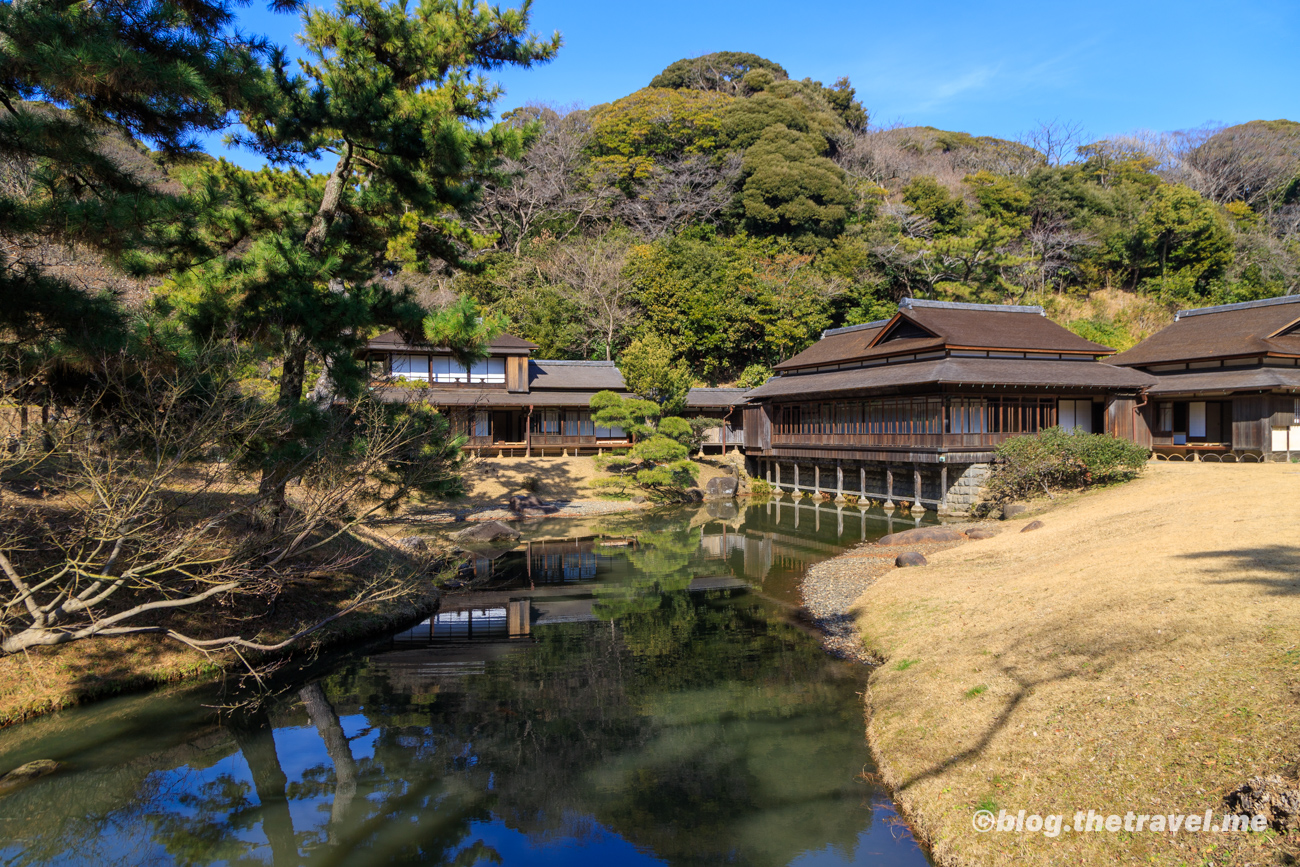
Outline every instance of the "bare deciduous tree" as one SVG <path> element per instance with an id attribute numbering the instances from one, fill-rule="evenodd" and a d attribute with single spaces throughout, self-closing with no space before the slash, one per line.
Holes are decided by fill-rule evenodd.
<path id="1" fill-rule="evenodd" d="M 561 239 L 589 225 L 606 211 L 616 191 L 591 183 L 585 172 L 584 149 L 590 137 L 590 130 L 585 111 L 572 108 L 558 109 L 534 104 L 521 110 L 519 121 L 534 121 L 540 124 L 540 131 L 520 160 L 506 160 L 499 170 L 503 180 L 485 187 L 481 203 L 473 219 L 477 231 L 498 234 L 501 245 L 518 255 L 524 239 L 547 221 L 563 224 L 556 236 Z"/>
<path id="2" fill-rule="evenodd" d="M 741 171 L 741 158 L 739 154 L 730 154 L 719 163 L 702 156 L 687 156 L 656 166 L 651 175 L 639 188 L 635 196 L 618 198 L 613 211 L 615 216 L 639 234 L 653 241 L 687 224 L 714 222 L 732 199 Z"/>
<path id="3" fill-rule="evenodd" d="M 192 371 L 107 363 L 95 372 L 94 399 L 72 409 L 40 433 L 12 439 L 0 460 L 0 477 L 10 483 L 21 477 L 41 477 L 55 496 L 40 500 L 7 495 L 0 505 L 0 578 L 9 588 L 0 595 L 0 655 L 99 637 L 158 634 L 205 652 L 281 649 L 365 604 L 397 598 L 411 592 L 405 577 L 388 573 L 360 582 L 353 598 L 329 617 L 304 626 L 285 640 L 269 642 L 236 634 L 200 638 L 178 629 L 172 616 L 207 602 L 273 597 L 304 572 L 332 571 L 356 565 L 358 555 L 346 553 L 345 538 L 366 517 L 392 506 L 433 473 L 447 473 L 460 460 L 456 442 L 446 443 L 412 417 L 367 400 L 334 417 L 335 428 L 301 464 L 302 481 L 294 488 L 291 517 L 270 530 L 249 515 L 263 506 L 233 462 L 242 444 L 257 441 L 282 423 L 276 407 L 246 397 L 231 367 L 201 365 Z"/>
<path id="4" fill-rule="evenodd" d="M 627 240 L 610 235 L 602 235 L 555 247 L 552 256 L 543 265 L 546 275 L 554 284 L 559 292 L 579 309 L 588 327 L 583 333 L 581 347 L 584 354 L 589 354 L 594 345 L 603 342 L 606 360 L 612 359 L 614 345 L 635 312 L 632 302 L 633 286 L 625 271 L 628 248 Z"/>
<path id="5" fill-rule="evenodd" d="M 1077 122 L 1065 121 L 1055 118 L 1049 121 L 1039 121 L 1030 129 L 1020 135 L 1016 140 L 1021 144 L 1037 151 L 1048 166 L 1056 167 L 1073 161 L 1076 157 L 1077 148 L 1085 142 L 1082 124 Z"/>

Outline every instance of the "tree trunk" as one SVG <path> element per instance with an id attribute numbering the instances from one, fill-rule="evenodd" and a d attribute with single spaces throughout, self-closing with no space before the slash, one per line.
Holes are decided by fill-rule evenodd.
<path id="1" fill-rule="evenodd" d="M 336 779 L 334 796 L 331 812 L 329 836 L 331 843 L 335 841 L 357 789 L 357 767 L 338 716 L 325 694 L 318 681 L 302 688 L 299 693 L 309 717 L 325 744 L 328 753 L 335 768 Z"/>
<path id="2" fill-rule="evenodd" d="M 305 380 L 308 349 L 306 339 L 298 337 L 291 342 L 284 359 L 277 402 L 287 415 L 292 413 L 302 401 Z M 269 502 L 272 515 L 278 519 L 287 509 L 286 487 L 292 472 L 292 464 L 283 457 L 264 467 L 259 486 L 259 494 Z M 286 436 L 291 432 L 292 421 L 286 418 L 285 424 L 289 426 Z"/>
<path id="3" fill-rule="evenodd" d="M 298 864 L 298 849 L 286 794 L 287 780 L 278 759 L 269 719 L 263 710 L 246 723 L 234 727 L 234 734 L 242 754 L 249 767 L 260 806 L 260 816 L 263 831 L 269 841 L 274 867 L 290 867 Z"/>

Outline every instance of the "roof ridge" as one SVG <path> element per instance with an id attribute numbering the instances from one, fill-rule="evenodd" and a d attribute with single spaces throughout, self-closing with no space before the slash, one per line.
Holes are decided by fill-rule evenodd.
<path id="1" fill-rule="evenodd" d="M 616 368 L 616 362 L 603 360 L 579 360 L 557 359 L 529 359 L 531 363 L 572 366 L 607 367 Z"/>
<path id="2" fill-rule="evenodd" d="M 992 312 L 1034 313 L 1046 317 L 1044 309 L 1041 305 L 1013 305 L 942 301 L 922 299 L 907 297 L 899 301 L 899 310 L 918 308 L 952 309 Z"/>
<path id="3" fill-rule="evenodd" d="M 870 322 L 836 328 L 823 330 L 821 337 L 823 339 L 828 336 L 864 330 L 871 328 L 880 327 L 888 323 L 891 319 L 883 319 Z"/>
<path id="4" fill-rule="evenodd" d="M 1277 297 L 1244 302 L 1238 302 L 1229 304 L 1179 310 L 1175 316 L 1175 322 L 1185 317 L 1237 310 L 1263 307 L 1300 302 L 1300 295 L 1287 295 Z"/>

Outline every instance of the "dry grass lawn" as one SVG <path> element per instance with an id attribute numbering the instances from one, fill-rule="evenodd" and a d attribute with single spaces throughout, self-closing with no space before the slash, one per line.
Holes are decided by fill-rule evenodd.
<path id="1" fill-rule="evenodd" d="M 466 497 L 455 504 L 477 507 L 503 506 L 511 495 L 525 492 L 525 479 L 537 479 L 536 494 L 545 501 L 560 500 L 567 501 L 596 498 L 599 491 L 590 487 L 591 480 L 606 475 L 596 468 L 593 457 L 588 456 L 566 457 L 486 457 L 474 459 L 465 472 Z M 720 462 L 720 458 L 712 456 L 707 463 L 697 461 L 700 470 L 697 484 L 702 488 L 712 477 L 725 474 L 715 464 Z"/>
<path id="2" fill-rule="evenodd" d="M 1133 483 L 1072 498 L 1034 515 L 1006 522 L 1000 536 L 934 554 L 929 567 L 889 571 L 864 593 L 854 608 L 867 648 L 886 660 L 871 678 L 869 735 L 886 780 L 942 865 L 1296 864 L 1297 841 L 1266 834 L 1063 833 L 1053 840 L 1035 833 L 976 833 L 971 818 L 980 807 L 1073 817 L 1078 810 L 1117 814 L 1222 813 L 1222 796 L 1253 775 L 1293 772 L 1300 755 L 1300 472 L 1292 465 L 1159 464 Z M 1046 526 L 1029 534 L 1018 532 L 1034 516 Z"/>

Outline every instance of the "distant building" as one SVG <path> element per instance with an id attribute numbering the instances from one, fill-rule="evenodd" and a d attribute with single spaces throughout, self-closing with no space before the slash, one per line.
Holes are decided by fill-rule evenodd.
<path id="1" fill-rule="evenodd" d="M 1142 408 L 1139 441 L 1145 436 L 1156 452 L 1167 456 L 1278 459 L 1300 452 L 1300 296 L 1285 297 L 1179 311 L 1174 323 L 1129 350 L 1112 358 L 1110 363 L 1136 369 L 1151 376 L 1146 405 Z"/>
<path id="2" fill-rule="evenodd" d="M 743 424 L 745 453 L 754 472 L 783 489 L 856 496 L 939 511 L 963 511 L 971 504 L 986 477 L 995 446 L 1010 437 L 1055 426 L 1134 437 L 1140 391 L 1155 379 L 1144 372 L 1100 362 L 1115 351 L 1084 339 L 1047 319 L 1041 307 L 953 303 L 905 299 L 892 319 L 823 332 L 820 342 L 775 367 L 775 377 L 748 393 Z"/>
<path id="3" fill-rule="evenodd" d="M 623 429 L 595 425 L 589 406 L 592 395 L 603 390 L 626 393 L 624 379 L 613 362 L 531 359 L 537 345 L 510 335 L 501 335 L 490 343 L 488 358 L 468 369 L 456 363 L 447 349 L 406 341 L 398 332 L 388 332 L 369 341 L 364 352 L 372 383 L 383 400 L 394 401 L 423 401 L 449 413 L 455 431 L 468 437 L 467 447 L 486 455 L 536 455 L 589 452 L 631 445 Z"/>

